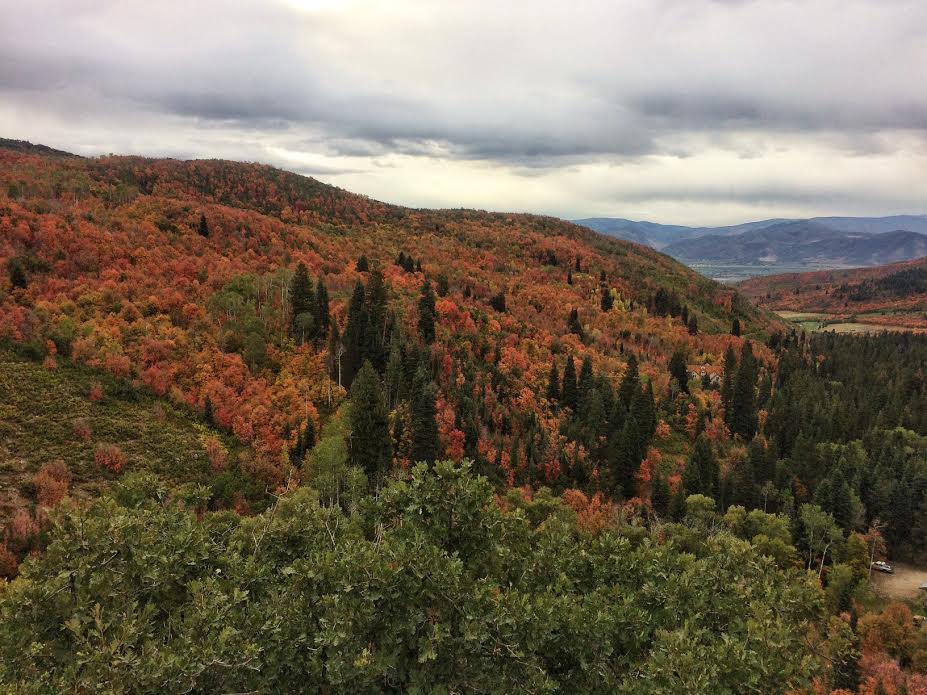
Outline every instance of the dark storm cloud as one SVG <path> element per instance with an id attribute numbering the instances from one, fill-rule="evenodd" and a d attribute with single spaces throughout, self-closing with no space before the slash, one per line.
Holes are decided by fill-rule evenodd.
<path id="1" fill-rule="evenodd" d="M 785 145 L 812 135 L 850 157 L 892 152 L 927 140 L 927 93 L 921 84 L 927 71 L 927 4 L 919 1 L 829 0 L 594 0 L 580 4 L 553 1 L 493 2 L 282 0 L 275 2 L 218 1 L 143 3 L 34 0 L 0 5 L 4 39 L 0 46 L 0 109 L 7 108 L 4 124 L 22 122 L 25 137 L 35 122 L 55 121 L 57 132 L 72 132 L 92 152 L 91 125 L 112 135 L 99 148 L 150 149 L 154 123 L 161 142 L 175 132 L 187 142 L 160 146 L 206 155 L 231 153 L 236 137 L 244 153 L 283 164 L 279 150 L 352 160 L 289 164 L 300 171 L 347 173 L 371 167 L 374 160 L 395 156 L 455 162 L 495 161 L 523 178 L 587 162 L 627 162 L 649 156 L 698 158 L 710 147 L 729 147 L 745 158 L 762 155 L 772 138 Z M 893 131 L 905 131 L 903 146 Z"/>

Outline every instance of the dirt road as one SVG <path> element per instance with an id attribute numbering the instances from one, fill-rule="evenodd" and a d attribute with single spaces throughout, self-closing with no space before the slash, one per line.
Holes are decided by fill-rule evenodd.
<path id="1" fill-rule="evenodd" d="M 927 593 L 919 589 L 920 585 L 927 583 L 927 569 L 901 563 L 893 563 L 895 574 L 885 574 L 872 570 L 872 586 L 877 593 L 886 598 L 907 600 L 914 599 L 921 595 L 927 595 Z"/>

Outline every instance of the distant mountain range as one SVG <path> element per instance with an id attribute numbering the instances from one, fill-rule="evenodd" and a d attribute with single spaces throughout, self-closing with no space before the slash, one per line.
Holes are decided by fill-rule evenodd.
<path id="1" fill-rule="evenodd" d="M 771 219 L 724 227 L 689 227 L 613 218 L 589 218 L 575 221 L 599 232 L 656 248 L 685 263 L 730 264 L 764 267 L 783 265 L 818 267 L 868 266 L 903 261 L 927 255 L 927 215 L 899 215 L 878 218 L 844 217 L 820 217 L 801 220 Z"/>

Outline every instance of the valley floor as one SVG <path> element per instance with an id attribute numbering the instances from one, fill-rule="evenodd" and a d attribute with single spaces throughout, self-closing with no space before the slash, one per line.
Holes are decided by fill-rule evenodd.
<path id="1" fill-rule="evenodd" d="M 927 319 L 922 312 L 907 313 L 874 312 L 855 314 L 842 314 L 802 311 L 778 310 L 777 314 L 784 319 L 798 325 L 803 330 L 807 332 L 830 331 L 838 333 L 876 333 L 884 331 L 893 332 L 927 332 Z"/>

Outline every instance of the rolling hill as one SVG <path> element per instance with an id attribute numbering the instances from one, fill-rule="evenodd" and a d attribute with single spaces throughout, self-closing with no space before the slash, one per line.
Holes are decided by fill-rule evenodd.
<path id="1" fill-rule="evenodd" d="M 54 364 L 77 364 L 121 381 L 197 419 L 204 418 L 254 452 L 248 475 L 272 488 L 285 482 L 287 454 L 307 419 L 322 429 L 347 395 L 325 341 L 306 346 L 295 338 L 288 294 L 296 266 L 304 263 L 313 281 L 327 287 L 332 327 L 347 341 L 353 297 L 369 283 L 372 271 L 384 286 L 385 329 L 407 341 L 417 334 L 418 299 L 426 284 L 438 289 L 436 339 L 426 350 L 431 364 L 442 366 L 436 383 L 439 407 L 452 414 L 464 398 L 457 378 L 484 380 L 489 393 L 468 446 L 504 468 L 513 448 L 541 436 L 536 424 L 522 433 L 522 423 L 542 415 L 556 442 L 558 413 L 542 400 L 523 401 L 523 387 L 543 395 L 551 364 L 586 357 L 607 380 L 619 380 L 632 353 L 659 394 L 668 384 L 667 358 L 677 349 L 687 350 L 696 364 L 715 365 L 729 342 L 732 320 L 738 319 L 746 336 L 763 337 L 778 324 L 732 289 L 707 279 L 655 250 L 602 236 L 578 225 L 547 217 L 462 210 L 416 210 L 386 204 L 269 166 L 223 161 L 180 161 L 128 157 L 80 158 L 8 141 L 0 150 L 0 263 L 7 271 L 6 290 L 0 298 L 0 340 L 15 353 Z M 461 427 L 451 414 L 440 435 L 447 446 Z M 520 466 L 498 471 L 503 478 L 520 479 L 531 459 L 522 458 Z M 47 462 L 31 456 L 25 478 Z M 558 446 L 539 456 L 555 457 Z"/>
<path id="2" fill-rule="evenodd" d="M 710 235 L 723 236 L 733 236 L 790 222 L 810 222 L 835 231 L 864 234 L 877 234 L 901 230 L 927 234 L 927 215 L 897 215 L 884 217 L 818 217 L 805 220 L 770 219 L 718 227 L 693 227 L 677 225 L 667 225 L 644 221 L 635 221 L 622 218 L 589 218 L 573 220 L 577 223 L 599 232 L 662 250 L 674 243 Z"/>
<path id="3" fill-rule="evenodd" d="M 872 234 L 839 231 L 820 223 L 811 221 L 795 221 L 780 223 L 730 236 L 713 234 L 676 242 L 665 247 L 664 251 L 675 258 L 688 262 L 730 263 L 752 265 L 802 264 L 835 267 L 875 265 L 907 260 L 927 254 L 927 235 L 901 230 Z"/>
<path id="4" fill-rule="evenodd" d="M 927 330 L 927 257 L 915 260 L 872 267 L 774 275 L 753 278 L 739 284 L 740 288 L 757 303 L 789 317 L 803 318 L 811 316 L 830 325 L 837 323 L 855 323 L 876 328 L 904 328 L 914 330 Z"/>

